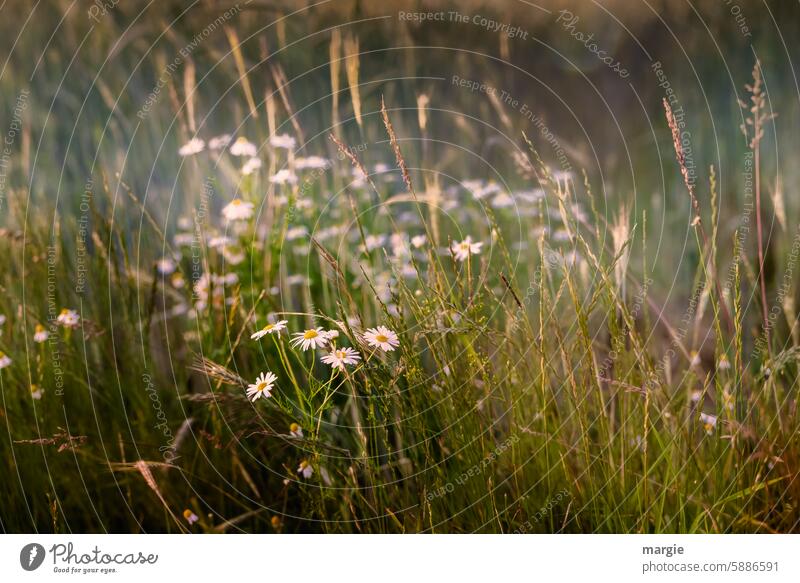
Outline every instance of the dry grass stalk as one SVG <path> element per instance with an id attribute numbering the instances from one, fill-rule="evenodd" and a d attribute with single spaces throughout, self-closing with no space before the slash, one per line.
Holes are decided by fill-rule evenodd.
<path id="1" fill-rule="evenodd" d="M 393 150 L 405 184 L 414 197 L 416 196 L 404 158 L 398 144 L 397 138 L 391 122 L 388 115 L 383 97 L 381 99 L 381 112 L 384 124 Z"/>
<path id="2" fill-rule="evenodd" d="M 334 29 L 331 36 L 331 40 L 329 48 L 329 60 L 332 102 L 332 129 L 334 134 L 339 135 L 339 101 L 340 79 L 341 64 L 340 57 L 342 49 L 342 41 L 339 29 Z"/>

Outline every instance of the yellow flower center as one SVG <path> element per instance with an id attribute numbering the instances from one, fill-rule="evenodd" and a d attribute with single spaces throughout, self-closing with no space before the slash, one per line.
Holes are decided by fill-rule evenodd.
<path id="1" fill-rule="evenodd" d="M 313 339 L 319 336 L 318 332 L 315 330 L 306 330 L 304 334 L 303 338 L 307 340 Z"/>
<path id="2" fill-rule="evenodd" d="M 192 511 L 188 509 L 185 509 L 183 513 L 184 518 L 188 520 L 192 515 Z"/>
<path id="3" fill-rule="evenodd" d="M 380 343 L 384 343 L 388 342 L 388 337 L 383 334 L 379 334 L 375 336 L 376 341 Z"/>
<path id="4" fill-rule="evenodd" d="M 290 431 L 293 432 L 297 432 L 299 428 L 299 425 L 296 423 L 292 423 L 290 426 Z"/>
<path id="5" fill-rule="evenodd" d="M 239 199 L 234 199 L 231 204 L 235 205 L 233 206 L 237 206 L 243 203 L 242 202 L 240 199 Z"/>
<path id="6" fill-rule="evenodd" d="M 35 332 L 38 333 L 44 332 L 45 331 L 44 327 L 40 324 L 37 324 L 35 328 Z"/>
<path id="7" fill-rule="evenodd" d="M 274 324 L 266 324 L 268 325 L 264 326 L 262 330 L 266 332 L 267 332 L 273 329 L 274 328 Z"/>
<path id="8" fill-rule="evenodd" d="M 262 392 L 266 389 L 267 385 L 267 383 L 262 381 L 257 386 L 257 391 Z"/>

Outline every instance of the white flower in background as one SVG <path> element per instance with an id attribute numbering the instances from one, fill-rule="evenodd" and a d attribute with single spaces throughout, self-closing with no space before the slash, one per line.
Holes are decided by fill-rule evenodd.
<path id="1" fill-rule="evenodd" d="M 6 323 L 7 319 L 7 318 L 4 314 L 0 314 L 0 326 Z"/>
<path id="2" fill-rule="evenodd" d="M 34 342 L 38 343 L 42 343 L 48 340 L 49 336 L 49 333 L 42 324 L 36 324 L 34 333 L 33 338 Z"/>
<path id="3" fill-rule="evenodd" d="M 6 368 L 12 364 L 12 360 L 6 354 L 1 351 L 0 352 L 0 369 Z"/>
<path id="4" fill-rule="evenodd" d="M 298 438 L 303 438 L 304 436 L 302 428 L 296 423 L 292 423 L 289 428 L 291 437 Z"/>
<path id="5" fill-rule="evenodd" d="M 288 229 L 286 233 L 286 241 L 292 241 L 304 237 L 308 234 L 308 229 L 304 226 L 300 226 L 294 227 Z"/>
<path id="6" fill-rule="evenodd" d="M 295 159 L 295 168 L 299 170 L 312 169 L 327 169 L 331 164 L 328 159 L 318 156 L 311 156 L 309 157 Z"/>
<path id="7" fill-rule="evenodd" d="M 720 357 L 718 363 L 718 369 L 721 370 L 728 370 L 731 368 L 731 364 L 726 354 L 723 353 Z"/>
<path id="8" fill-rule="evenodd" d="M 183 512 L 183 515 L 185 519 L 189 525 L 193 525 L 195 523 L 199 520 L 199 517 L 189 509 L 185 509 Z"/>
<path id="9" fill-rule="evenodd" d="M 186 216 L 180 216 L 177 221 L 177 228 L 184 230 L 188 230 L 192 228 L 193 223 L 191 218 Z"/>
<path id="10" fill-rule="evenodd" d="M 700 356 L 697 351 L 693 350 L 690 353 L 690 365 L 695 367 L 701 365 L 701 360 Z"/>
<path id="11" fill-rule="evenodd" d="M 420 248 L 426 243 L 427 239 L 426 235 L 418 235 L 411 238 L 411 243 L 414 248 Z"/>
<path id="12" fill-rule="evenodd" d="M 240 136 L 230 147 L 229 151 L 232 155 L 251 158 L 257 156 L 257 147 L 245 138 Z"/>
<path id="13" fill-rule="evenodd" d="M 231 143 L 232 137 L 230 134 L 223 134 L 213 138 L 209 140 L 208 144 L 209 150 L 218 150 L 222 149 L 226 147 Z"/>
<path id="14" fill-rule="evenodd" d="M 240 198 L 236 198 L 223 208 L 222 213 L 225 218 L 230 221 L 242 220 L 246 220 L 252 217 L 254 213 L 254 203 L 242 201 Z"/>
<path id="15" fill-rule="evenodd" d="M 260 159 L 256 157 L 253 157 L 248 159 L 241 169 L 241 173 L 246 176 L 252 174 L 257 170 L 262 167 L 262 163 Z"/>
<path id="16" fill-rule="evenodd" d="M 294 333 L 294 337 L 290 344 L 296 348 L 301 346 L 303 351 L 307 351 L 309 348 L 314 349 L 323 347 L 327 344 L 329 340 L 327 335 L 323 328 L 319 327 L 314 329 L 308 329 L 303 332 Z"/>
<path id="17" fill-rule="evenodd" d="M 399 344 L 398 335 L 393 331 L 384 326 L 379 326 L 376 328 L 371 328 L 367 329 L 363 336 L 364 339 L 371 347 L 380 348 L 385 351 L 393 351 Z"/>
<path id="18" fill-rule="evenodd" d="M 463 241 L 452 244 L 451 248 L 456 260 L 462 262 L 466 261 L 470 255 L 480 254 L 483 243 L 481 242 L 473 242 L 471 237 L 467 236 Z"/>
<path id="19" fill-rule="evenodd" d="M 216 236 L 214 237 L 210 237 L 208 241 L 208 246 L 212 248 L 221 248 L 233 244 L 233 239 L 227 236 Z"/>
<path id="20" fill-rule="evenodd" d="M 31 397 L 35 400 L 41 400 L 44 393 L 44 389 L 33 383 L 30 388 L 31 393 Z"/>
<path id="21" fill-rule="evenodd" d="M 571 239 L 570 235 L 568 231 L 564 229 L 558 229 L 552 233 L 552 237 L 554 241 L 559 242 L 565 242 Z"/>
<path id="22" fill-rule="evenodd" d="M 176 269 L 176 262 L 169 258 L 160 258 L 156 263 L 156 267 L 159 274 L 164 275 L 169 275 L 173 273 Z"/>
<path id="23" fill-rule="evenodd" d="M 716 416 L 704 413 L 700 413 L 700 420 L 707 434 L 712 434 L 717 424 L 717 418 Z"/>
<path id="24" fill-rule="evenodd" d="M 235 266 L 240 264 L 245 260 L 245 256 L 244 252 L 238 249 L 232 249 L 228 247 L 224 247 L 222 251 L 223 256 L 228 264 Z"/>
<path id="25" fill-rule="evenodd" d="M 306 479 L 309 479 L 313 474 L 313 468 L 307 460 L 300 461 L 300 463 L 296 472 Z"/>
<path id="26" fill-rule="evenodd" d="M 63 326 L 67 328 L 75 328 L 78 326 L 80 318 L 76 311 L 64 308 L 61 311 L 57 318 L 57 322 Z"/>
<path id="27" fill-rule="evenodd" d="M 515 197 L 520 200 L 527 203 L 536 203 L 545 198 L 545 191 L 542 189 L 534 189 L 532 190 L 527 190 L 519 191 L 515 193 Z"/>
<path id="28" fill-rule="evenodd" d="M 279 335 L 282 330 L 286 329 L 287 320 L 281 320 L 273 324 L 274 323 L 270 323 L 266 325 L 261 329 L 251 335 L 251 339 L 255 340 L 259 340 L 265 336 L 274 333 Z"/>
<path id="29" fill-rule="evenodd" d="M 277 173 L 270 177 L 270 182 L 277 184 L 296 184 L 298 180 L 296 175 L 288 169 L 281 169 Z"/>
<path id="30" fill-rule="evenodd" d="M 174 236 L 173 242 L 174 241 L 175 246 L 179 247 L 186 246 L 190 246 L 195 242 L 195 237 L 193 233 L 179 233 Z"/>
<path id="31" fill-rule="evenodd" d="M 307 281 L 306 277 L 300 274 L 295 274 L 297 275 L 292 275 L 287 277 L 285 281 L 287 285 L 306 285 Z"/>
<path id="32" fill-rule="evenodd" d="M 289 150 L 294 148 L 296 144 L 296 140 L 291 136 L 287 134 L 281 134 L 276 136 L 272 136 L 269 141 L 270 146 L 274 148 L 280 148 Z"/>
<path id="33" fill-rule="evenodd" d="M 339 337 L 340 334 L 338 330 L 337 330 L 331 329 L 333 330 L 328 330 L 324 332 L 325 336 L 330 340 L 334 340 Z"/>
<path id="34" fill-rule="evenodd" d="M 185 287 L 185 281 L 183 277 L 180 273 L 174 273 L 171 279 L 172 286 L 176 289 L 181 289 Z"/>
<path id="35" fill-rule="evenodd" d="M 246 392 L 247 397 L 254 402 L 260 397 L 269 398 L 273 389 L 277 376 L 271 372 L 262 372 L 253 384 L 248 385 Z"/>
<path id="36" fill-rule="evenodd" d="M 337 369 L 344 370 L 345 365 L 356 365 L 361 359 L 360 354 L 351 347 L 335 349 L 329 354 L 322 357 L 321 361 L 326 364 L 329 364 L 332 368 Z"/>
<path id="37" fill-rule="evenodd" d="M 196 154 L 204 150 L 205 146 L 205 142 L 201 139 L 195 137 L 185 144 L 179 148 L 178 152 L 180 156 L 184 157 Z"/>

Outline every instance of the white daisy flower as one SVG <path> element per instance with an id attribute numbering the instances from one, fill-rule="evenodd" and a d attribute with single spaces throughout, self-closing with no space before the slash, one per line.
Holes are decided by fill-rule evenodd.
<path id="1" fill-rule="evenodd" d="M 297 470 L 297 473 L 301 475 L 306 479 L 309 479 L 313 474 L 313 468 L 307 460 L 301 461 Z"/>
<path id="2" fill-rule="evenodd" d="M 232 140 L 232 136 L 229 134 L 223 134 L 209 140 L 208 144 L 209 150 L 219 150 L 224 148 L 228 146 Z"/>
<path id="3" fill-rule="evenodd" d="M 217 236 L 213 237 L 210 237 L 208 241 L 208 246 L 212 248 L 219 248 L 224 247 L 233 243 L 233 239 L 227 236 Z"/>
<path id="4" fill-rule="evenodd" d="M 252 217 L 254 212 L 254 203 L 242 201 L 240 198 L 236 198 L 223 208 L 222 213 L 225 218 L 230 221 L 242 220 L 246 220 Z"/>
<path id="5" fill-rule="evenodd" d="M 366 251 L 372 251 L 378 248 L 382 247 L 386 240 L 386 235 L 367 235 L 365 238 Z"/>
<path id="6" fill-rule="evenodd" d="M 721 370 L 728 370 L 731 368 L 731 364 L 726 354 L 722 354 L 719 359 L 718 364 L 718 369 Z"/>
<path id="7" fill-rule="evenodd" d="M 269 178 L 270 182 L 277 184 L 296 184 L 298 180 L 296 175 L 288 169 L 283 169 L 278 171 L 278 172 Z"/>
<path id="8" fill-rule="evenodd" d="M 286 236 L 286 241 L 292 241 L 304 237 L 308 234 L 308 229 L 304 226 L 300 226 L 287 229 Z"/>
<path id="9" fill-rule="evenodd" d="M 38 343 L 42 343 L 46 341 L 49 337 L 49 333 L 42 324 L 38 324 L 35 326 L 35 330 L 33 338 L 34 342 Z"/>
<path id="10" fill-rule="evenodd" d="M 64 308 L 61 311 L 56 321 L 66 328 L 75 328 L 78 326 L 80 318 L 76 311 Z"/>
<path id="11" fill-rule="evenodd" d="M 272 136 L 269 141 L 270 145 L 274 148 L 281 148 L 289 150 L 295 148 L 296 141 L 293 137 L 287 134 L 281 134 L 276 136 Z"/>
<path id="12" fill-rule="evenodd" d="M 156 263 L 156 267 L 159 274 L 164 275 L 170 275 L 175 271 L 176 267 L 175 261 L 169 258 L 160 258 Z"/>
<path id="13" fill-rule="evenodd" d="M 0 314 L 0 325 L 4 325 L 7 320 L 7 318 L 4 314 Z"/>
<path id="14" fill-rule="evenodd" d="M 481 242 L 473 242 L 471 237 L 467 236 L 463 241 L 452 244 L 451 249 L 457 261 L 463 262 L 467 260 L 470 255 L 480 254 L 483 243 Z"/>
<path id="15" fill-rule="evenodd" d="M 301 346 L 303 351 L 307 351 L 309 348 L 316 349 L 324 346 L 329 342 L 326 332 L 320 327 L 313 329 L 308 329 L 303 332 L 294 333 L 294 337 L 290 344 L 296 348 Z"/>
<path id="16" fill-rule="evenodd" d="M 325 169 L 329 167 L 331 163 L 328 159 L 318 156 L 312 156 L 308 157 L 295 159 L 295 168 L 299 170 L 312 169 Z"/>
<path id="17" fill-rule="evenodd" d="M 426 243 L 427 239 L 428 238 L 424 235 L 418 235 L 411 238 L 411 243 L 414 248 L 420 248 Z"/>
<path id="18" fill-rule="evenodd" d="M 232 155 L 251 158 L 257 156 L 257 147 L 245 138 L 240 136 L 230 147 L 229 151 Z"/>
<path id="19" fill-rule="evenodd" d="M 247 397 L 254 402 L 261 397 L 270 398 L 277 376 L 271 372 L 262 372 L 253 384 L 248 385 L 246 392 Z"/>
<path id="20" fill-rule="evenodd" d="M 12 360 L 4 353 L 0 351 L 0 369 L 6 368 L 12 364 Z"/>
<path id="21" fill-rule="evenodd" d="M 701 360 L 700 356 L 697 351 L 693 350 L 690 353 L 690 365 L 693 366 L 700 366 L 701 364 Z"/>
<path id="22" fill-rule="evenodd" d="M 32 384 L 30 388 L 31 393 L 31 397 L 35 400 L 41 400 L 42 397 L 44 393 L 44 389 L 35 384 Z"/>
<path id="23" fill-rule="evenodd" d="M 304 436 L 302 428 L 296 423 L 292 423 L 290 426 L 290 435 L 295 438 L 303 438 Z"/>
<path id="24" fill-rule="evenodd" d="M 183 515 L 189 525 L 193 524 L 199 520 L 199 517 L 189 509 L 185 509 L 183 512 Z"/>
<path id="25" fill-rule="evenodd" d="M 243 251 L 235 249 L 231 249 L 227 247 L 224 247 L 222 253 L 224 258 L 227 263 L 233 266 L 239 265 L 241 263 L 245 260 L 245 255 Z"/>
<path id="26" fill-rule="evenodd" d="M 287 320 L 281 320 L 273 324 L 271 323 L 266 325 L 261 329 L 251 335 L 251 339 L 255 340 L 259 340 L 265 336 L 274 333 L 279 335 L 282 330 L 286 329 Z"/>
<path id="27" fill-rule="evenodd" d="M 321 361 L 326 364 L 329 364 L 332 368 L 337 369 L 344 370 L 346 365 L 355 365 L 362 359 L 358 352 L 348 346 L 347 348 L 334 349 L 331 353 L 322 357 Z"/>
<path id="28" fill-rule="evenodd" d="M 703 425 L 705 430 L 708 435 L 712 434 L 717 424 L 717 418 L 716 416 L 704 413 L 700 413 L 700 420 Z"/>
<path id="29" fill-rule="evenodd" d="M 193 233 L 179 233 L 174 236 L 173 242 L 174 241 L 175 246 L 179 247 L 184 246 L 190 246 L 194 243 L 195 237 Z"/>
<path id="30" fill-rule="evenodd" d="M 241 169 L 241 173 L 246 176 L 252 174 L 257 170 L 262 167 L 262 163 L 260 159 L 256 157 L 253 157 L 248 159 Z"/>
<path id="31" fill-rule="evenodd" d="M 205 146 L 205 142 L 201 139 L 195 137 L 185 144 L 179 148 L 178 152 L 180 156 L 184 157 L 196 154 L 204 150 Z"/>
<path id="32" fill-rule="evenodd" d="M 501 192 L 493 198 L 491 205 L 495 208 L 505 208 L 513 206 L 515 203 L 514 198 L 506 192 Z"/>
<path id="33" fill-rule="evenodd" d="M 399 344 L 398 335 L 393 331 L 384 326 L 379 326 L 376 328 L 371 328 L 367 329 L 363 336 L 364 339 L 371 347 L 380 348 L 385 351 L 393 351 Z"/>
<path id="34" fill-rule="evenodd" d="M 329 339 L 327 340 L 333 340 L 339 337 L 340 334 L 338 330 L 335 330 L 331 329 L 333 330 L 328 330 L 324 332 L 325 336 Z"/>

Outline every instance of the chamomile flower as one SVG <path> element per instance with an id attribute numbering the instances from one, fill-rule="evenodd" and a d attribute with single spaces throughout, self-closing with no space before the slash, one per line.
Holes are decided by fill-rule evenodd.
<path id="1" fill-rule="evenodd" d="M 320 327 L 316 328 L 308 329 L 302 332 L 295 333 L 291 343 L 294 348 L 301 347 L 303 351 L 307 351 L 310 348 L 314 349 L 323 347 L 329 342 L 329 338 L 323 328 Z"/>
<path id="2" fill-rule="evenodd" d="M 356 365 L 361 359 L 359 353 L 350 347 L 334 349 L 331 353 L 322 357 L 321 361 L 335 369 L 344 370 L 346 365 Z"/>
<path id="3" fill-rule="evenodd" d="M 0 314 L 0 325 L 4 325 L 7 320 L 7 318 L 4 314 Z"/>
<path id="4" fill-rule="evenodd" d="M 281 134 L 276 136 L 272 136 L 269 141 L 270 145 L 274 148 L 281 148 L 289 150 L 295 148 L 296 141 L 293 137 L 287 134 Z"/>
<path id="5" fill-rule="evenodd" d="M 414 248 L 419 248 L 423 246 L 426 242 L 428 238 L 424 235 L 417 235 L 411 238 L 411 243 Z"/>
<path id="6" fill-rule="evenodd" d="M 238 198 L 236 198 L 223 208 L 222 213 L 225 218 L 230 221 L 242 220 L 246 220 L 252 217 L 254 207 L 253 203 L 243 201 Z"/>
<path id="7" fill-rule="evenodd" d="M 67 328 L 76 328 L 79 323 L 80 317 L 76 311 L 64 308 L 61 311 L 57 318 L 57 322 L 63 326 Z"/>
<path id="8" fill-rule="evenodd" d="M 289 428 L 291 437 L 298 438 L 303 438 L 304 436 L 302 428 L 296 423 L 292 423 Z"/>
<path id="9" fill-rule="evenodd" d="M 12 364 L 12 360 L 6 354 L 1 351 L 0 352 L 0 369 L 6 368 Z"/>
<path id="10" fill-rule="evenodd" d="M 49 336 L 49 333 L 42 324 L 36 324 L 33 339 L 37 343 L 42 343 L 48 340 Z"/>
<path id="11" fill-rule="evenodd" d="M 329 167 L 331 163 L 328 159 L 318 156 L 312 156 L 305 158 L 297 158 L 295 161 L 295 168 L 299 170 L 312 169 L 312 170 L 325 169 Z"/>
<path id="12" fill-rule="evenodd" d="M 205 146 L 205 142 L 201 139 L 195 137 L 185 144 L 179 148 L 178 153 L 180 156 L 184 157 L 196 154 L 204 150 Z"/>
<path id="13" fill-rule="evenodd" d="M 219 150 L 224 148 L 228 146 L 232 140 L 232 136 L 229 134 L 223 134 L 213 138 L 209 140 L 208 144 L 209 150 Z"/>
<path id="14" fill-rule="evenodd" d="M 44 393 L 44 389 L 33 383 L 30 388 L 31 396 L 34 400 L 41 400 Z"/>
<path id="15" fill-rule="evenodd" d="M 726 354 L 723 353 L 720 357 L 718 363 L 718 369 L 721 370 L 728 370 L 731 368 L 731 364 Z"/>
<path id="16" fill-rule="evenodd" d="M 393 331 L 384 326 L 379 326 L 376 328 L 371 328 L 367 329 L 363 336 L 364 339 L 371 347 L 380 348 L 385 351 L 394 351 L 395 347 L 399 346 L 399 342 L 397 334 Z"/>
<path id="17" fill-rule="evenodd" d="M 193 524 L 199 520 L 199 517 L 189 509 L 185 509 L 183 512 L 183 516 L 186 520 L 189 525 Z"/>
<path id="18" fill-rule="evenodd" d="M 690 353 L 690 365 L 695 367 L 700 366 L 701 362 L 701 360 L 700 356 L 697 351 L 693 350 Z"/>
<path id="19" fill-rule="evenodd" d="M 309 479 L 313 474 L 313 468 L 307 460 L 302 460 L 299 465 L 297 471 L 298 474 L 302 475 L 305 479 Z"/>
<path id="20" fill-rule="evenodd" d="M 257 150 L 256 146 L 245 138 L 240 136 L 230 147 L 229 151 L 232 155 L 251 158 L 257 156 Z"/>
<path id="21" fill-rule="evenodd" d="M 452 244 L 451 248 L 456 260 L 462 262 L 466 261 L 470 255 L 480 254 L 483 242 L 474 242 L 470 236 L 467 236 L 463 241 Z"/>
<path id="22" fill-rule="evenodd" d="M 260 159 L 256 157 L 253 157 L 248 159 L 241 169 L 241 173 L 246 176 L 252 174 L 262 166 L 262 163 Z"/>
<path id="23" fill-rule="evenodd" d="M 254 402 L 261 397 L 270 398 L 277 376 L 271 372 L 262 372 L 256 380 L 255 382 L 249 385 L 246 391 L 247 397 Z"/>
<path id="24" fill-rule="evenodd" d="M 277 184 L 296 184 L 298 180 L 297 176 L 294 173 L 287 169 L 280 169 L 277 173 L 270 177 L 270 182 Z"/>
<path id="25" fill-rule="evenodd" d="M 717 424 L 717 418 L 716 416 L 704 413 L 700 413 L 700 420 L 707 434 L 712 434 Z"/>
<path id="26" fill-rule="evenodd" d="M 287 320 L 281 320 L 275 323 L 269 323 L 255 333 L 251 335 L 251 339 L 255 340 L 259 340 L 265 336 L 269 334 L 276 334 L 280 335 L 280 332 L 286 328 Z"/>
<path id="27" fill-rule="evenodd" d="M 325 335 L 328 339 L 329 340 L 334 340 L 339 337 L 340 334 L 338 330 L 333 329 L 325 331 Z"/>

